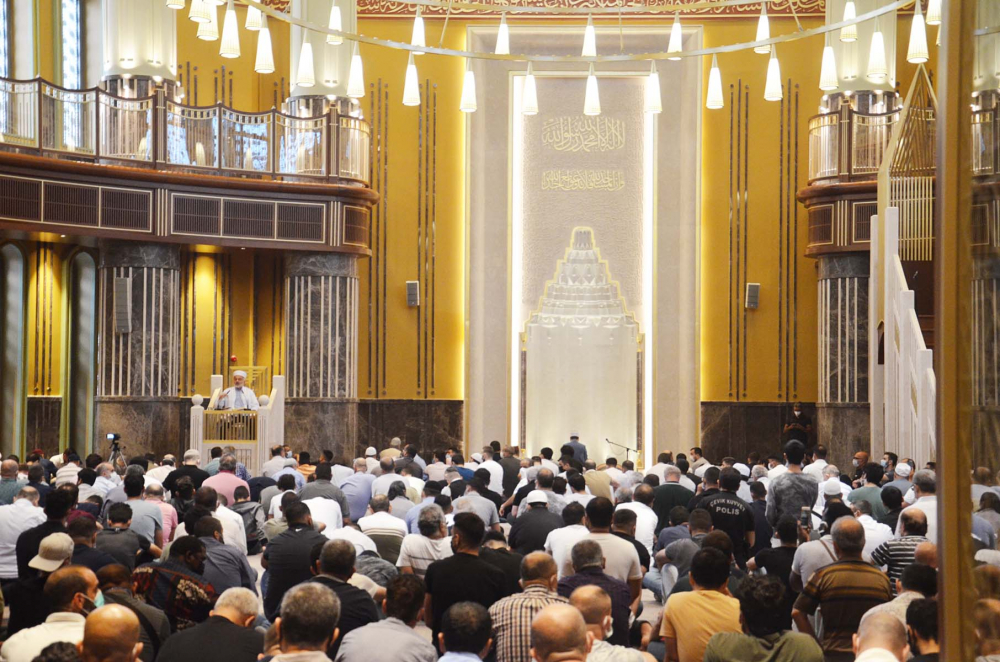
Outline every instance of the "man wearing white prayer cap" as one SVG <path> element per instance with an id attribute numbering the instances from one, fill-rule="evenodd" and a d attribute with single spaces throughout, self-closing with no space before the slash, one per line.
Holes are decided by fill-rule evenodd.
<path id="1" fill-rule="evenodd" d="M 256 396 L 253 390 L 246 386 L 246 381 L 247 373 L 242 370 L 237 370 L 233 372 L 233 386 L 226 389 L 222 392 L 215 408 L 222 410 L 250 410 L 255 411 L 259 409 L 259 404 Z"/>
<path id="2" fill-rule="evenodd" d="M 365 460 L 367 468 L 367 473 L 372 474 L 380 475 L 379 466 L 380 468 L 379 460 L 377 457 L 377 450 L 373 447 L 369 446 L 365 452 Z"/>

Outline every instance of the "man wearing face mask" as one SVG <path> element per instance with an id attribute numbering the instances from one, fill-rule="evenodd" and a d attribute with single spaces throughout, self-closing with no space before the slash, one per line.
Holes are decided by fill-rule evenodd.
<path id="1" fill-rule="evenodd" d="M 574 590 L 570 597 L 570 604 L 582 613 L 588 631 L 593 637 L 592 647 L 586 662 L 655 662 L 656 658 L 648 653 L 623 646 L 609 644 L 607 640 L 613 633 L 611 612 L 612 608 L 611 598 L 602 588 L 592 585 L 585 585 Z"/>
<path id="2" fill-rule="evenodd" d="M 854 470 L 849 480 L 854 488 L 861 487 L 861 479 L 863 475 L 865 467 L 869 461 L 869 453 L 865 451 L 859 451 L 855 453 L 852 463 Z M 842 480 L 844 480 L 846 476 L 842 476 Z"/>
<path id="3" fill-rule="evenodd" d="M 804 413 L 801 402 L 796 402 L 793 406 L 792 416 L 784 427 L 784 432 L 788 440 L 797 440 L 808 446 L 812 428 L 811 417 Z"/>
<path id="4" fill-rule="evenodd" d="M 22 630 L 5 641 L 0 651 L 0 661 L 5 662 L 31 662 L 48 645 L 58 642 L 67 642 L 75 645 L 83 640 L 86 615 L 104 604 L 103 596 L 99 590 L 97 577 L 90 569 L 80 566 L 68 566 L 52 573 L 46 582 L 44 592 L 46 598 L 52 606 L 52 612 L 43 624 Z"/>

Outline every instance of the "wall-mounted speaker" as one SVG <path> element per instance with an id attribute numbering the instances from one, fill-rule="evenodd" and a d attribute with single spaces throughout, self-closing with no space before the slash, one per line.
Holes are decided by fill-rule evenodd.
<path id="1" fill-rule="evenodd" d="M 745 307 L 748 309 L 757 309 L 759 304 L 760 284 L 758 283 L 746 283 Z"/>
<path id="2" fill-rule="evenodd" d="M 114 332 L 118 334 L 125 334 L 131 332 L 131 317 L 132 307 L 131 284 L 132 282 L 130 278 L 116 277 L 114 280 Z"/>
<path id="3" fill-rule="evenodd" d="M 416 307 L 420 305 L 420 300 L 419 281 L 406 281 L 406 289 L 407 305 L 410 307 Z"/>

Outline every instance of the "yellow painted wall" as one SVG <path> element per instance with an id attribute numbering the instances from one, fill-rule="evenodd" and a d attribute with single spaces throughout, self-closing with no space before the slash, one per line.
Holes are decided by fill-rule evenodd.
<path id="1" fill-rule="evenodd" d="M 27 276 L 25 335 L 25 391 L 27 396 L 56 396 L 61 394 L 64 347 L 64 331 L 63 296 L 65 281 L 64 261 L 74 248 L 70 245 L 42 242 L 24 242 L 21 246 L 25 253 Z"/>

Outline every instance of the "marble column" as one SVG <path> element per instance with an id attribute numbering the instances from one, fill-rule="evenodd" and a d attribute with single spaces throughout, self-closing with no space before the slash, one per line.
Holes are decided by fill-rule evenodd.
<path id="1" fill-rule="evenodd" d="M 143 242 L 103 241 L 99 244 L 100 256 L 98 274 L 98 369 L 96 408 L 96 444 L 106 454 L 106 433 L 115 432 L 121 435 L 127 456 L 145 452 L 177 452 L 184 432 L 177 386 L 178 379 L 180 288 L 180 254 L 178 246 Z"/>
<path id="2" fill-rule="evenodd" d="M 870 449 L 868 359 L 868 303 L 869 253 L 824 254 L 818 258 L 818 389 L 816 425 L 817 441 L 830 448 L 830 461 L 846 472 L 851 466 L 851 460 L 855 452 Z"/>
<path id="3" fill-rule="evenodd" d="M 314 452 L 327 448 L 343 459 L 351 459 L 356 455 L 357 421 L 357 328 L 359 297 L 356 256 L 329 253 L 291 253 L 285 256 L 285 309 L 287 394 L 285 424 L 286 442 L 298 450 Z"/>
<path id="4" fill-rule="evenodd" d="M 970 410 L 972 423 L 971 442 L 974 466 L 992 466 L 995 461 L 997 440 L 1000 436 L 1000 335 L 1000 317 L 996 303 L 1000 295 L 1000 258 L 992 254 L 995 250 L 984 249 L 973 258 L 973 274 L 971 304 L 971 328 L 967 331 L 970 351 L 972 406 Z"/>

